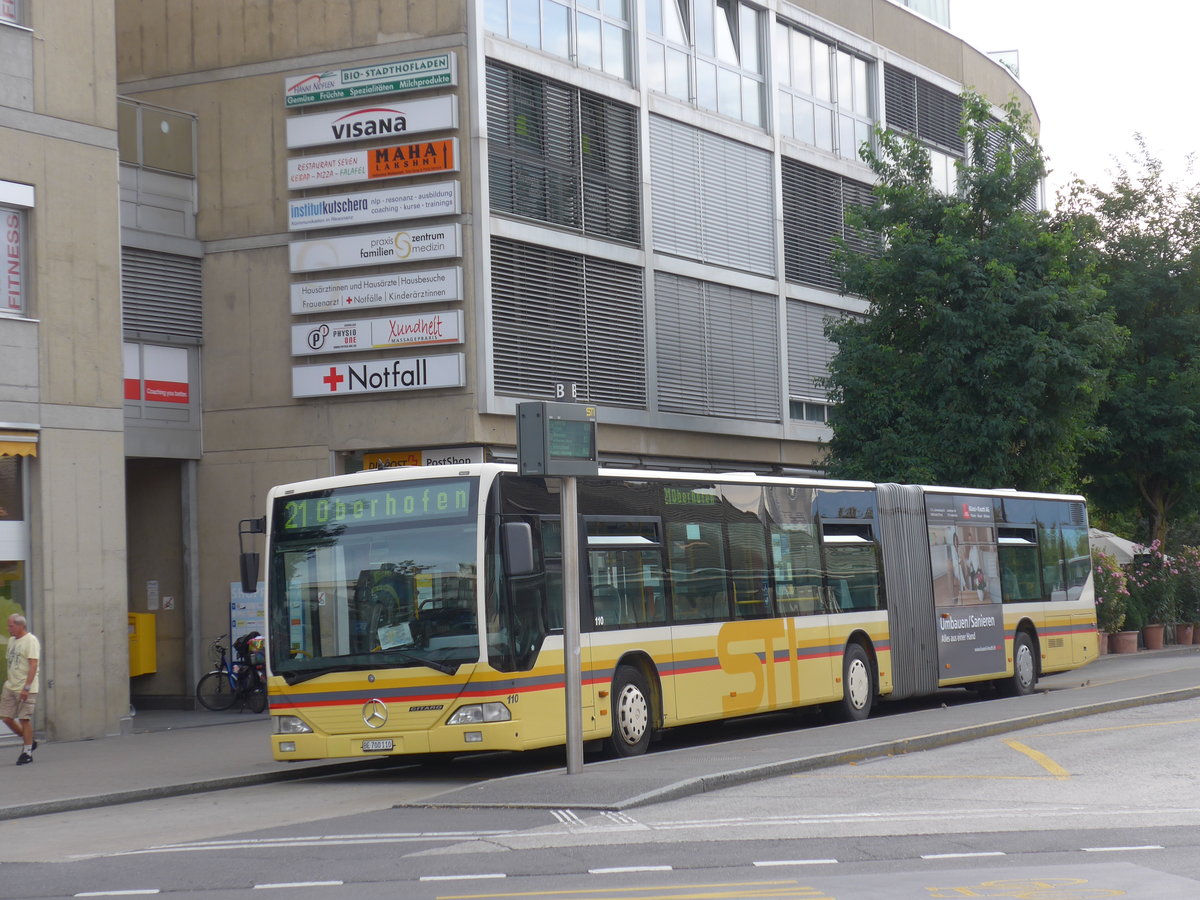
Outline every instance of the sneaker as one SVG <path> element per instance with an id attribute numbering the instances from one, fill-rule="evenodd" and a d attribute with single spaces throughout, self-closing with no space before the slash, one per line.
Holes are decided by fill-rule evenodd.
<path id="1" fill-rule="evenodd" d="M 38 743 L 36 739 L 34 739 L 31 746 L 31 751 L 36 751 L 38 747 Z"/>
<path id="2" fill-rule="evenodd" d="M 34 762 L 31 753 L 23 751 L 18 758 L 16 765 L 24 765 Z"/>

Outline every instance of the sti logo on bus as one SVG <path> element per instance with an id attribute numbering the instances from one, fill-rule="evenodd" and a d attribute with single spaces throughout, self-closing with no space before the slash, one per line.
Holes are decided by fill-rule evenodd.
<path id="1" fill-rule="evenodd" d="M 339 118 L 330 123 L 333 140 L 338 141 L 370 137 L 381 135 L 401 134 L 407 131 L 407 120 L 405 114 L 401 111 L 389 108 L 369 108 L 354 111 Z"/>

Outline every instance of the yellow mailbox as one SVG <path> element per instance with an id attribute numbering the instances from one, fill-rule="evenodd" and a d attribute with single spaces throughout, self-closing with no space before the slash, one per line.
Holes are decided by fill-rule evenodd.
<path id="1" fill-rule="evenodd" d="M 156 626 L 154 613 L 128 613 L 130 677 L 146 674 L 155 673 L 157 668 L 156 639 Z"/>

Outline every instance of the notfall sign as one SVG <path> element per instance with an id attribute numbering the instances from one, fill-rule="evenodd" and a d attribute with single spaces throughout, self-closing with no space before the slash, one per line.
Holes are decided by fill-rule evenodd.
<path id="1" fill-rule="evenodd" d="M 462 387 L 465 382 L 464 353 L 453 353 L 444 355 L 372 360 L 348 363 L 301 366 L 294 366 L 292 372 L 293 398 L 347 396 L 351 395 L 451 387 Z"/>
<path id="2" fill-rule="evenodd" d="M 290 286 L 291 312 L 298 315 L 333 310 L 353 310 L 442 301 L 457 301 L 463 298 L 463 272 L 460 266 L 410 271 L 406 270 L 377 275 L 317 281 L 297 282 Z"/>
<path id="3" fill-rule="evenodd" d="M 334 194 L 288 201 L 289 229 L 294 231 L 459 214 L 461 210 L 458 183 L 454 181 L 444 181 L 416 186 L 395 186 L 377 191 Z"/>
<path id="4" fill-rule="evenodd" d="M 315 240 L 293 242 L 289 245 L 290 271 L 294 273 L 331 269 L 411 262 L 461 256 L 461 227 L 459 223 L 402 230 L 333 237 Z"/>
<path id="5" fill-rule="evenodd" d="M 391 140 L 403 139 L 411 134 L 456 128 L 458 124 L 457 113 L 457 98 L 452 95 L 431 98 L 384 103 L 327 113 L 316 113 L 289 118 L 286 123 L 287 148 L 291 149 L 380 138 Z"/>
<path id="6" fill-rule="evenodd" d="M 369 349 L 391 349 L 463 343 L 461 310 L 445 310 L 413 315 L 393 316 L 361 320 L 345 320 L 292 325 L 292 355 L 297 356 L 355 351 Z"/>

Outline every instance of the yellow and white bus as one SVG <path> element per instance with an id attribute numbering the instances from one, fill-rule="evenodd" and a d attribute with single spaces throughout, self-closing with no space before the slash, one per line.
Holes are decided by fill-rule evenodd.
<path id="1" fill-rule="evenodd" d="M 674 726 L 818 704 L 845 718 L 865 719 L 878 699 L 927 695 L 945 686 L 984 683 L 1018 695 L 1032 690 L 1039 675 L 1079 667 L 1098 656 L 1091 569 L 1072 562 L 1089 555 L 1086 501 L 1074 496 L 763 476 L 607 469 L 578 480 L 582 719 L 585 741 L 606 742 L 617 755 L 642 754 L 655 736 Z M 518 475 L 512 465 L 474 464 L 371 471 L 275 487 L 267 499 L 265 567 L 269 692 L 274 757 L 279 760 L 531 749 L 565 743 L 561 521 L 558 480 Z"/>

